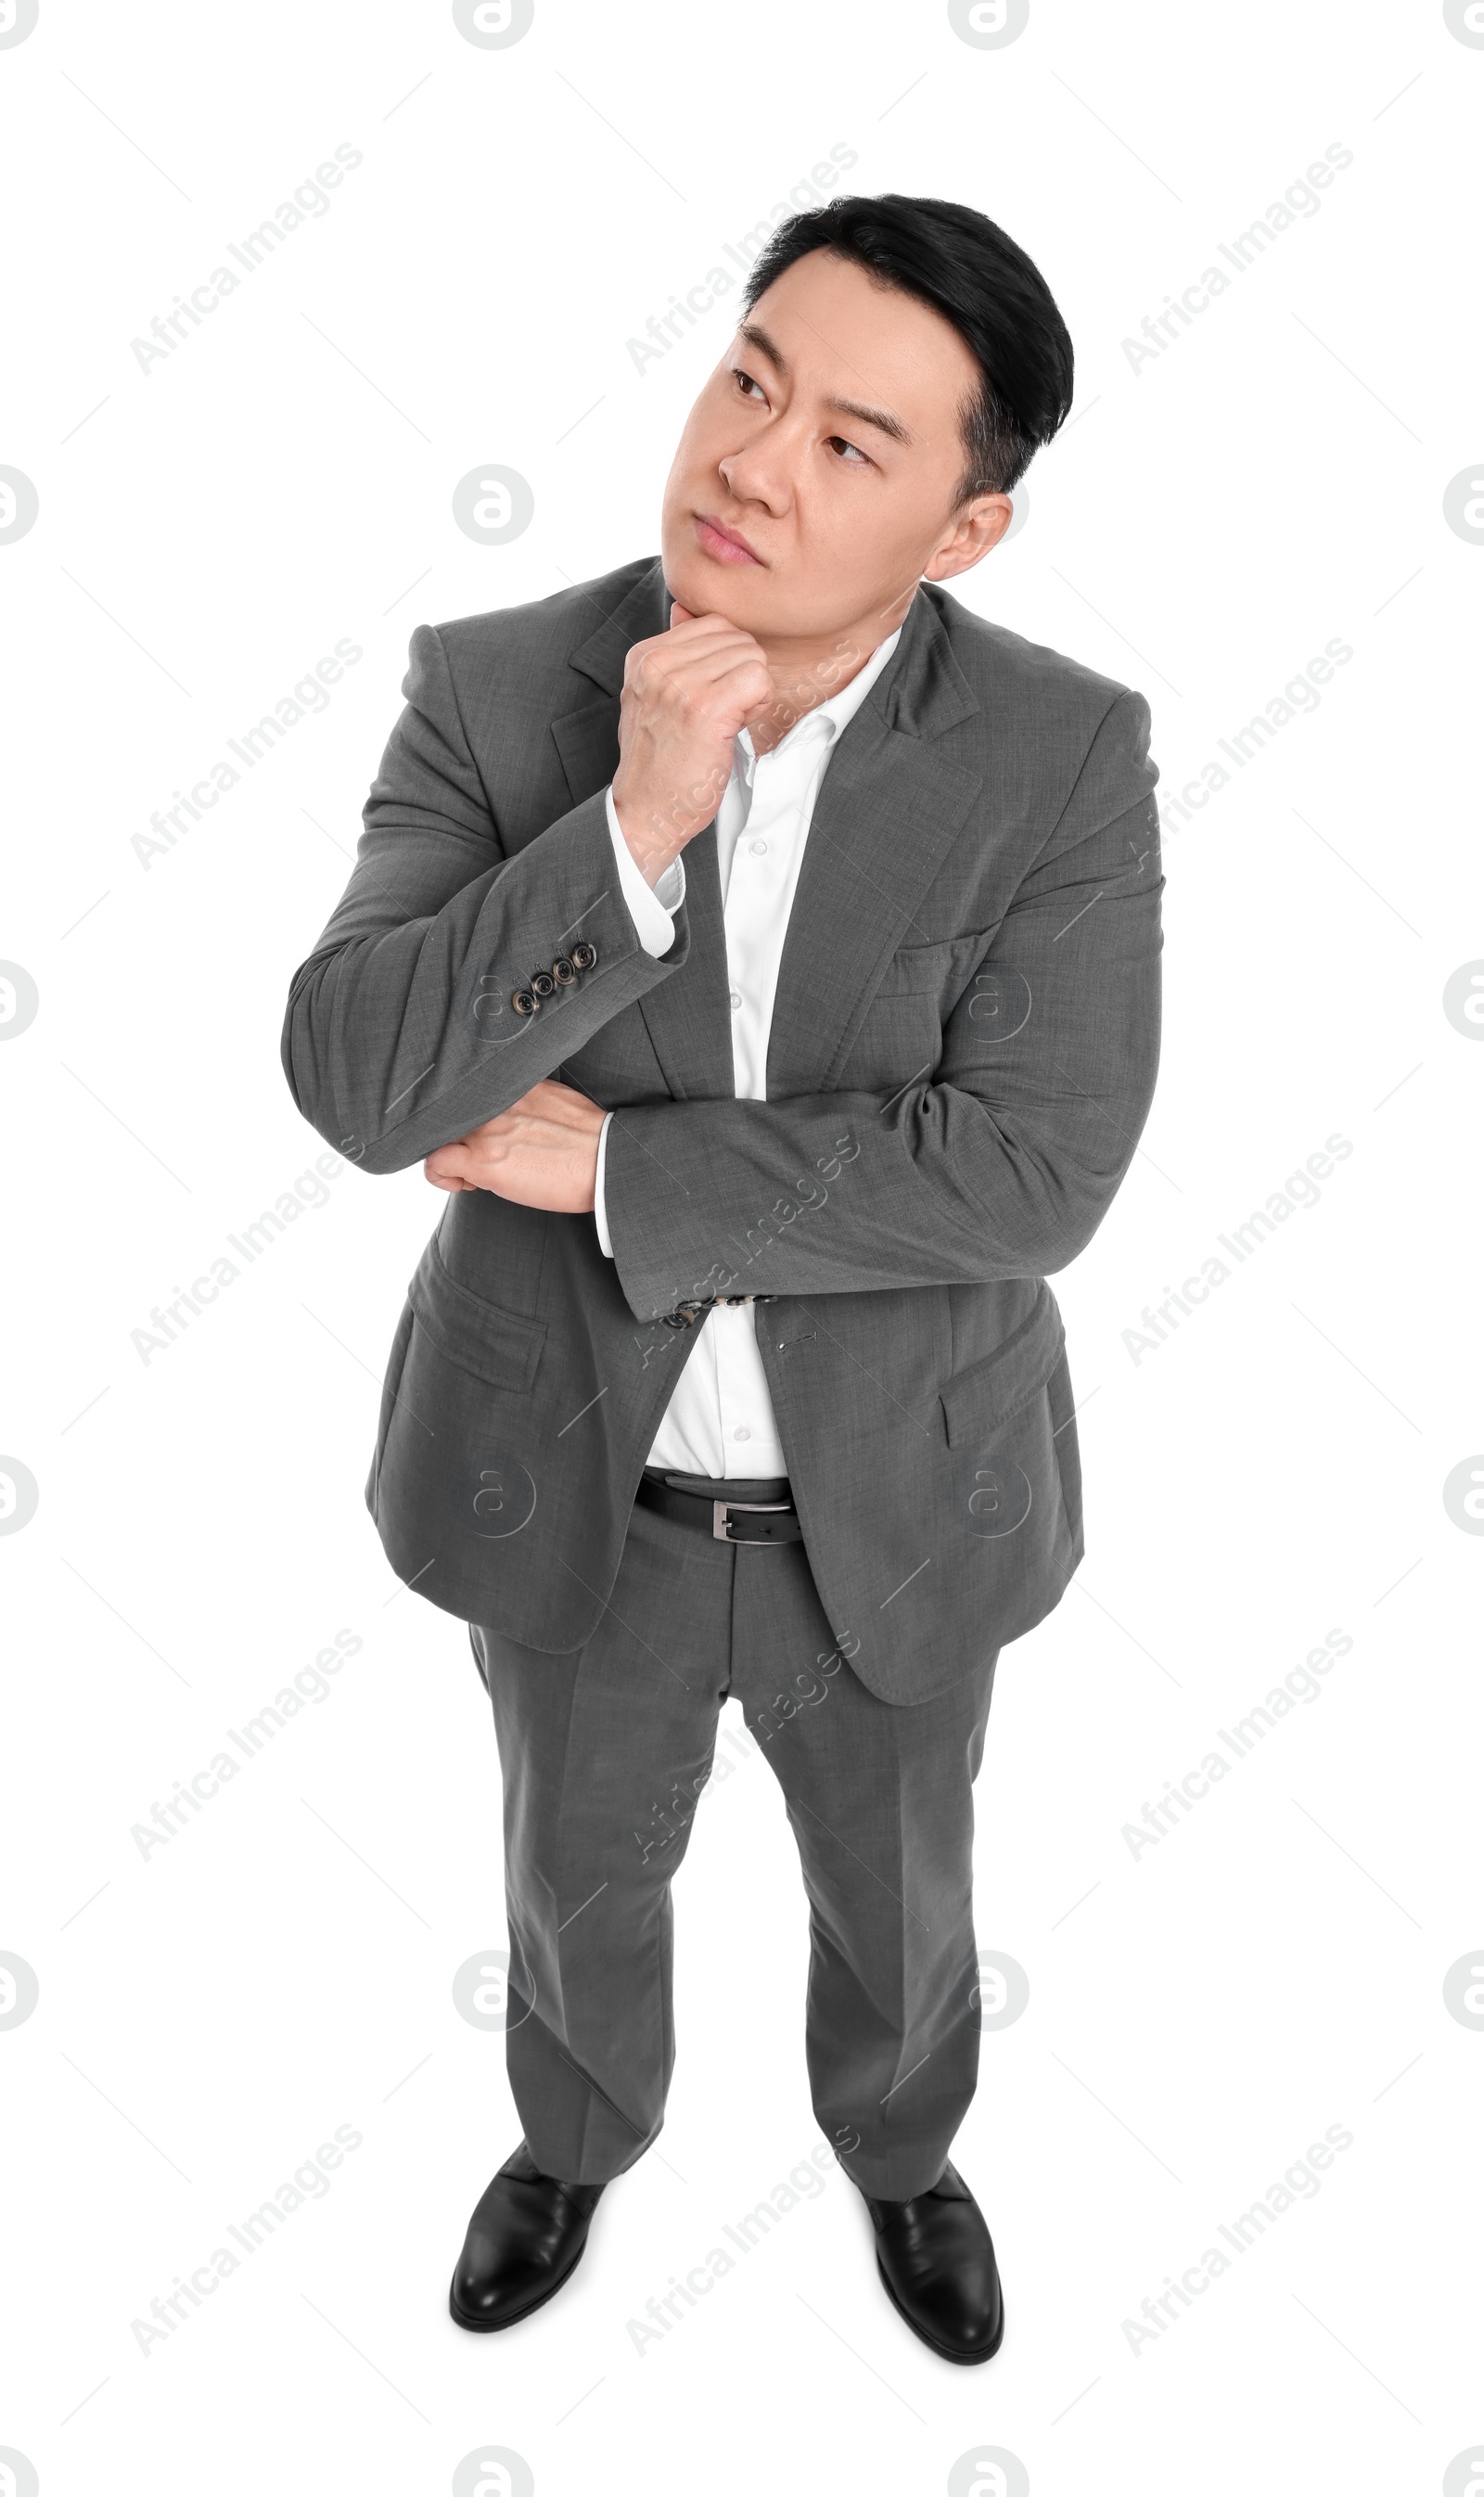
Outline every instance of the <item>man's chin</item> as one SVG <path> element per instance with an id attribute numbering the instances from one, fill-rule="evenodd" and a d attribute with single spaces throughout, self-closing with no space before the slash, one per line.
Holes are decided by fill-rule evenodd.
<path id="1" fill-rule="evenodd" d="M 714 615 L 749 632 L 761 635 L 775 625 L 771 610 L 776 603 L 776 587 L 770 572 L 759 566 L 734 567 L 713 561 L 688 546 L 673 553 L 667 550 L 662 557 L 665 584 L 670 596 L 695 615 Z"/>
<path id="2" fill-rule="evenodd" d="M 731 564 L 714 564 L 693 547 L 666 548 L 665 553 L 665 585 L 672 599 L 677 599 L 696 616 L 724 616 L 728 624 L 739 624 L 753 633 L 752 602 Z M 765 572 L 749 563 L 747 570 L 758 585 L 768 578 Z"/>

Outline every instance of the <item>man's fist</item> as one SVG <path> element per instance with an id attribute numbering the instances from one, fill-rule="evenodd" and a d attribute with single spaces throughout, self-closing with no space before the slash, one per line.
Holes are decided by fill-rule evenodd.
<path id="1" fill-rule="evenodd" d="M 590 1213 L 594 1207 L 598 1141 L 605 1114 L 600 1106 L 573 1089 L 553 1080 L 543 1080 L 508 1110 L 434 1153 L 425 1160 L 425 1176 L 447 1193 L 483 1187 L 511 1202 L 560 1213 Z"/>
<path id="2" fill-rule="evenodd" d="M 776 695 L 763 648 L 753 637 L 715 615 L 697 616 L 676 602 L 669 632 L 635 644 L 627 654 L 619 720 L 620 763 L 612 787 L 616 810 L 629 850 L 651 888 L 688 840 L 712 821 L 731 774 L 734 740 L 742 728 L 763 718 Z"/>

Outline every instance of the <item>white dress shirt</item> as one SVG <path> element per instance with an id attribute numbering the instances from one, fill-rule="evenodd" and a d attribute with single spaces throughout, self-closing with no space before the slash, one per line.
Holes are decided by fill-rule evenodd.
<path id="1" fill-rule="evenodd" d="M 899 627 L 841 690 L 801 717 L 772 751 L 757 757 L 745 727 L 735 741 L 732 774 L 715 820 L 730 991 L 735 1094 L 738 1098 L 766 1099 L 766 1067 L 774 996 L 788 922 L 818 791 L 838 739 L 897 649 Z M 756 1340 L 753 1304 L 710 1310 L 660 1423 L 647 1462 L 657 1468 L 710 1478 L 784 1475 L 788 1469 Z M 606 810 L 622 890 L 646 951 L 657 958 L 674 942 L 673 914 L 684 896 L 683 853 L 650 889 L 623 839 L 610 786 Z M 600 1247 L 613 1256 L 604 1209 L 604 1181 L 610 1115 L 599 1133 L 595 1215 Z"/>

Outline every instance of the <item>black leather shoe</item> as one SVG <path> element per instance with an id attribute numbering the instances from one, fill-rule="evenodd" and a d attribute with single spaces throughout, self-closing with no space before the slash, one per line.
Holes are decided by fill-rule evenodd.
<path id="1" fill-rule="evenodd" d="M 983 2363 L 1000 2347 L 1004 2325 L 1003 2299 L 992 2240 L 977 2202 L 950 2162 L 934 2188 L 902 2202 L 865 2197 L 876 2234 L 878 2270 L 891 2301 L 909 2327 L 941 2357 L 960 2364 Z"/>
<path id="2" fill-rule="evenodd" d="M 450 2290 L 450 2311 L 456 2323 L 472 2331 L 497 2331 L 522 2319 L 553 2297 L 574 2271 L 585 2246 L 591 2214 L 604 2188 L 602 2184 L 567 2183 L 540 2172 L 522 2141 L 491 2181 L 474 2211 Z"/>

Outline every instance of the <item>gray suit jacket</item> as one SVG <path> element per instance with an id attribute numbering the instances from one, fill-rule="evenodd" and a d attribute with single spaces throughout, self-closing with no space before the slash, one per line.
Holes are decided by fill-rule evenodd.
<path id="1" fill-rule="evenodd" d="M 554 1654 L 584 1643 L 611 1594 L 636 1488 L 663 1409 L 697 1336 L 678 1308 L 721 1290 L 765 1293 L 754 1319 L 814 1578 L 837 1642 L 868 1688 L 889 1702 L 923 1701 L 961 1677 L 975 1653 L 1025 1633 L 1057 1602 L 1083 1553 L 1080 1475 L 1061 1318 L 1045 1280 L 1086 1248 L 1120 1184 L 1150 1107 L 1158 1052 L 1159 857 L 1144 698 L 920 586 L 893 660 L 838 741 L 808 835 L 775 993 L 765 1103 L 735 1098 L 724 931 L 713 830 L 691 841 L 673 947 L 657 961 L 642 949 L 616 877 L 605 814 L 626 649 L 669 620 L 660 564 L 648 559 L 535 604 L 415 631 L 403 710 L 369 795 L 355 873 L 314 951 L 294 977 L 282 1051 L 295 1100 L 323 1136 L 371 1174 L 405 1169 L 554 1075 L 612 1110 L 604 1196 L 616 1259 L 603 1257 L 592 1217 L 521 1209 L 482 1190 L 451 1196 L 413 1278 L 391 1353 L 367 1499 L 393 1568 L 437 1605 Z M 556 961 L 563 977 L 532 1015 L 511 1000 Z M 779 1658 L 780 1691 L 815 1659 Z M 584 939 L 597 959 L 567 978 Z"/>

